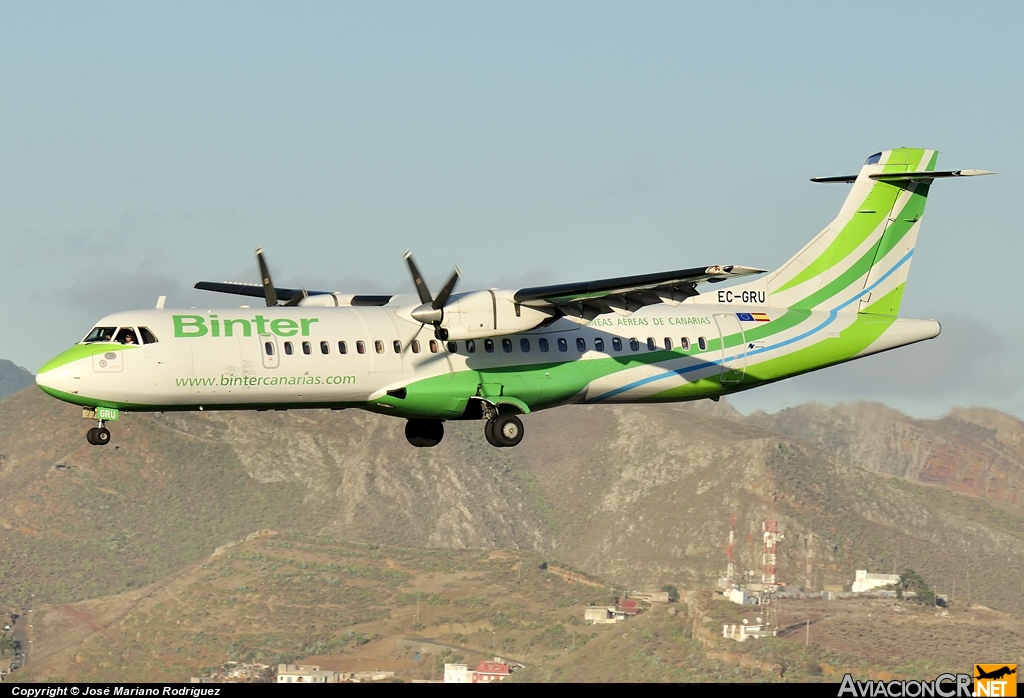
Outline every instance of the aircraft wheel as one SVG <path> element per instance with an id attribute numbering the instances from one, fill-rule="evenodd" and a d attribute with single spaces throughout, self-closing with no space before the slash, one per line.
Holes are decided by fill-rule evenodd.
<path id="1" fill-rule="evenodd" d="M 90 428 L 87 432 L 87 442 L 91 445 L 98 445 L 98 441 L 96 439 L 96 433 L 100 429 L 93 427 L 95 428 Z"/>
<path id="2" fill-rule="evenodd" d="M 405 432 L 406 437 L 410 444 L 416 447 L 431 447 L 435 446 L 442 440 L 444 433 L 443 423 L 441 420 L 423 419 L 411 419 L 407 421 Z"/>
<path id="3" fill-rule="evenodd" d="M 109 430 L 105 428 L 97 428 L 95 436 L 95 441 L 96 445 L 106 445 L 110 440 L 111 436 Z"/>
<path id="4" fill-rule="evenodd" d="M 521 442 L 524 435 L 524 428 L 520 419 L 515 414 L 503 414 L 494 419 L 491 431 L 495 440 L 500 447 L 513 447 L 517 445 Z"/>
<path id="5" fill-rule="evenodd" d="M 495 447 L 502 447 L 503 444 L 499 442 L 495 434 L 494 426 L 495 427 L 496 418 L 492 418 L 487 420 L 484 427 L 485 437 L 489 444 Z"/>

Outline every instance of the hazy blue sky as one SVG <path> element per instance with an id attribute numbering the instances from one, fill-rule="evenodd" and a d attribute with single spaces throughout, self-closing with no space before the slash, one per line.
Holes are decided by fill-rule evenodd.
<path id="1" fill-rule="evenodd" d="M 7 294 L 0 354 L 32 370 L 83 336 L 99 317 L 114 310 L 151 306 L 165 293 L 169 306 L 229 305 L 231 299 L 189 290 L 198 279 L 258 281 L 252 249 L 264 246 L 277 284 L 334 290 L 413 292 L 400 255 L 410 247 L 435 288 L 455 263 L 465 272 L 461 289 L 587 279 L 721 263 L 774 268 L 829 222 L 848 191 L 845 185 L 813 185 L 811 176 L 854 173 L 872 151 L 905 145 L 939 149 L 939 167 L 998 170 L 998 177 L 938 182 L 931 195 L 903 306 L 904 315 L 939 318 L 945 331 L 937 340 L 748 393 L 735 401 L 744 411 L 816 400 L 878 399 L 922 415 L 938 414 L 952 405 L 988 405 L 1024 416 L 1020 267 L 1024 249 L 1016 207 L 1021 190 L 1024 3 L 606 3 L 582 2 L 452 3 L 4 3 L 0 8 L 0 265 Z"/>

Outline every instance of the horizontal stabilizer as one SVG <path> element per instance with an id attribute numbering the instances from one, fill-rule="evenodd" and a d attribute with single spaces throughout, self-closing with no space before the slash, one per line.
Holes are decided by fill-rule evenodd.
<path id="1" fill-rule="evenodd" d="M 923 181 L 941 178 L 976 176 L 995 174 L 995 172 L 973 169 L 940 171 L 925 171 L 871 174 L 867 176 L 873 180 L 887 182 L 912 181 Z M 816 177 L 809 180 L 816 183 L 852 183 L 856 181 L 858 175 L 847 175 L 845 176 Z"/>

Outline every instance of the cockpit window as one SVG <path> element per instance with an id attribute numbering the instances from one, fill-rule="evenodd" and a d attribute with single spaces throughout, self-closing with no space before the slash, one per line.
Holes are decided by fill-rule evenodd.
<path id="1" fill-rule="evenodd" d="M 139 343 L 134 328 L 127 327 L 125 328 L 121 328 L 116 337 L 116 342 L 121 344 L 130 345 L 136 345 Z"/>
<path id="2" fill-rule="evenodd" d="M 158 342 L 157 338 L 155 336 L 148 328 L 144 327 L 138 327 L 139 333 L 141 339 L 144 344 L 154 344 Z"/>
<path id="3" fill-rule="evenodd" d="M 95 327 L 83 341 L 83 343 L 104 342 L 111 342 L 117 328 L 113 327 Z"/>
<path id="4" fill-rule="evenodd" d="M 877 164 L 880 160 L 882 154 L 883 153 L 879 152 L 872 155 L 866 160 L 865 165 Z"/>

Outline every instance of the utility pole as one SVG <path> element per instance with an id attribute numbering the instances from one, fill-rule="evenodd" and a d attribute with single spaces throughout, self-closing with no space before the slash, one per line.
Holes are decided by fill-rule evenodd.
<path id="1" fill-rule="evenodd" d="M 809 647 L 809 619 L 807 619 L 806 622 L 806 630 L 805 647 Z"/>

